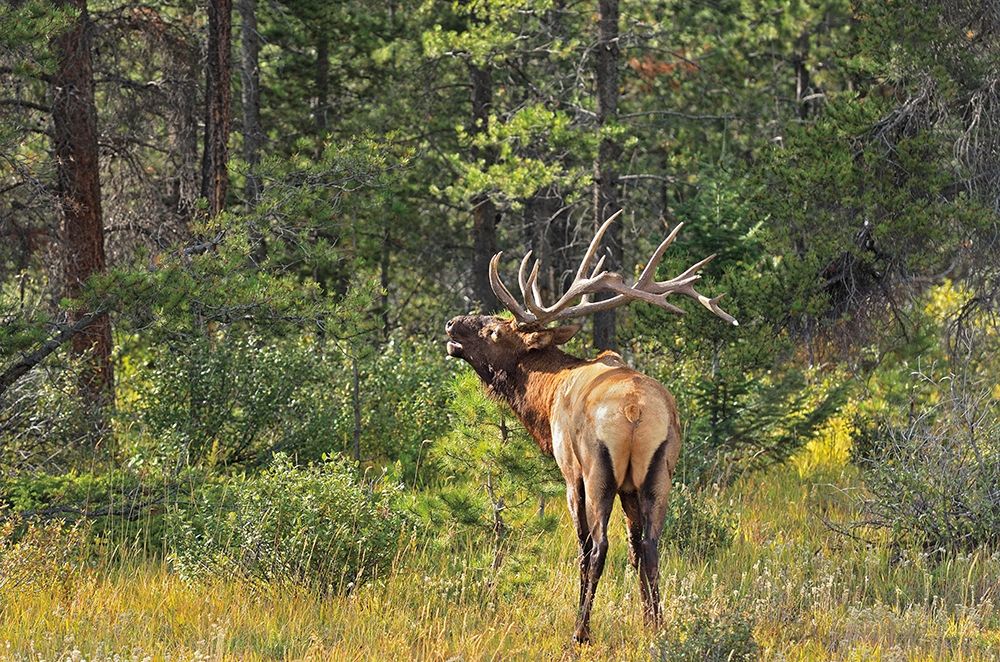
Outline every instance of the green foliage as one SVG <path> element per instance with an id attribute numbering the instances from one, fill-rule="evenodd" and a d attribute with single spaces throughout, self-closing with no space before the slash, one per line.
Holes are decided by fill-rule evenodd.
<path id="1" fill-rule="evenodd" d="M 453 377 L 458 365 L 445 359 L 440 344 L 393 337 L 383 345 L 366 352 L 359 360 L 361 446 L 362 458 L 378 461 L 398 462 L 406 482 L 415 483 L 433 478 L 429 473 L 419 471 L 419 465 L 429 441 L 447 433 L 451 422 L 447 414 L 451 392 L 447 385 Z M 348 453 L 353 442 L 353 391 L 349 362 L 345 360 L 328 379 L 329 397 L 333 400 L 331 426 L 325 433 L 333 439 L 336 448 Z"/>
<path id="2" fill-rule="evenodd" d="M 651 370 L 677 397 L 686 434 L 677 476 L 690 486 L 730 481 L 746 472 L 760 470 L 787 460 L 842 406 L 847 396 L 847 382 L 842 377 L 804 368 L 793 354 L 799 322 L 823 307 L 823 298 L 802 281 L 802 271 L 788 268 L 771 256 L 765 227 L 738 192 L 750 182 L 708 169 L 713 181 L 680 209 L 691 229 L 661 267 L 661 275 L 678 273 L 704 255 L 719 254 L 724 276 L 700 286 L 701 291 L 726 292 L 723 304 L 741 323 L 737 328 L 727 325 L 702 309 L 678 319 L 659 310 L 641 309 L 637 312 L 636 331 L 655 342 L 638 343 L 636 351 L 647 355 L 666 350 L 672 359 L 655 361 Z"/>
<path id="3" fill-rule="evenodd" d="M 496 571 L 503 569 L 500 578 L 506 589 L 514 590 L 537 581 L 539 570 L 530 563 L 532 546 L 541 542 L 537 533 L 552 530 L 557 520 L 552 514 L 544 514 L 545 504 L 562 493 L 562 481 L 554 464 L 544 457 L 526 432 L 503 405 L 487 397 L 478 377 L 466 369 L 453 380 L 450 405 L 450 431 L 432 442 L 422 473 L 436 476 L 434 491 L 417 496 L 412 508 L 437 534 L 439 544 L 462 549 L 462 554 L 469 554 L 474 567 L 491 569 L 484 578 L 491 583 L 496 580 Z"/>
<path id="4" fill-rule="evenodd" d="M 330 434 L 333 420 L 340 414 L 339 403 L 330 396 L 330 377 L 336 374 L 322 343 L 311 337 L 268 340 L 252 335 L 233 332 L 153 349 L 132 379 L 138 389 L 123 420 L 135 420 L 131 430 L 138 444 L 133 450 L 135 459 L 147 462 L 230 464 L 262 464 L 272 452 L 285 450 L 312 459 L 335 448 Z"/>
<path id="5" fill-rule="evenodd" d="M 751 622 L 736 612 L 711 613 L 707 614 L 702 610 L 693 609 L 677 616 L 672 624 L 657 640 L 652 650 L 652 659 L 662 662 L 751 662 L 759 658 L 761 650 L 753 635 L 753 627 Z"/>
<path id="6" fill-rule="evenodd" d="M 278 454 L 268 468 L 259 475 L 206 483 L 193 489 L 188 503 L 179 503 L 168 515 L 169 537 L 172 548 L 171 560 L 177 571 L 190 578 L 236 578 L 262 584 L 290 582 L 330 591 L 344 590 L 376 578 L 390 568 L 408 520 L 395 504 L 398 490 L 380 481 L 358 480 L 355 468 L 343 460 L 331 459 L 306 466 L 295 466 L 287 456 Z"/>
<path id="7" fill-rule="evenodd" d="M 678 475 L 689 484 L 705 485 L 715 481 L 728 482 L 747 472 L 760 470 L 784 462 L 810 440 L 821 426 L 835 414 L 846 400 L 847 390 L 843 384 L 830 381 L 809 384 L 801 372 L 792 368 L 776 375 L 748 372 L 736 367 L 711 377 L 697 378 L 684 393 L 688 422 Z"/>
<path id="8" fill-rule="evenodd" d="M 4 479 L 0 484 L 0 492 L 3 507 L 15 513 L 45 509 L 58 510 L 62 508 L 70 509 L 82 506 L 104 504 L 108 499 L 133 492 L 139 487 L 137 476 L 124 470 L 119 470 L 96 473 L 73 470 L 63 474 L 24 474 Z"/>
<path id="9" fill-rule="evenodd" d="M 13 3 L 4 3 L 0 8 L 0 59 L 15 63 L 15 71 L 20 74 L 37 74 L 51 71 L 56 63 L 50 48 L 50 40 L 72 26 L 77 13 L 72 7 L 45 0 L 29 0 L 25 2 Z"/>

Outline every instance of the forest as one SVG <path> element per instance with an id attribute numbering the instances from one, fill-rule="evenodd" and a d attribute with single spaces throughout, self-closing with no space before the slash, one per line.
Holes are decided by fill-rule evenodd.
<path id="1" fill-rule="evenodd" d="M 996 0 L 341 0 L 12 0 L 0 4 L 0 660 L 885 660 L 997 660 L 1000 654 L 1000 8 Z M 573 642 L 582 556 L 563 474 L 516 414 L 453 349 L 449 319 L 480 314 L 514 325 L 491 279 L 491 262 L 511 287 L 527 252 L 536 260 L 526 293 L 550 303 L 566 294 L 599 226 L 622 209 L 596 249 L 605 268 L 631 282 L 673 278 L 712 254 L 696 286 L 740 322 L 727 324 L 688 295 L 669 299 L 679 312 L 640 301 L 583 317 L 565 352 L 634 368 L 664 385 L 676 401 L 681 442 L 657 553 L 662 620 L 643 622 L 647 588 L 630 560 L 629 528 L 617 501 L 609 521 L 607 561 L 594 603 L 589 645 Z M 656 246 L 683 224 L 657 265 Z"/>

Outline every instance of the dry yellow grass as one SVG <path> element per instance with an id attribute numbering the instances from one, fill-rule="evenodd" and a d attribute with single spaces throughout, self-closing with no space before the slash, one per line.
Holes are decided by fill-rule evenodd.
<path id="1" fill-rule="evenodd" d="M 81 570 L 57 582 L 43 582 L 3 593 L 0 608 L 0 654 L 11 659 L 261 660 L 286 659 L 377 660 L 619 660 L 648 659 L 654 636 L 642 629 L 636 580 L 626 561 L 620 518 L 616 513 L 608 569 L 601 584 L 594 616 L 594 645 L 580 649 L 568 643 L 575 614 L 576 550 L 567 520 L 542 542 L 540 555 L 520 561 L 537 565 L 536 580 L 517 591 L 501 577 L 488 585 L 458 560 L 435 548 L 409 545 L 386 580 L 346 595 L 327 597 L 301 589 L 254 589 L 236 582 L 186 584 L 161 563 L 142 562 Z M 667 627 L 693 613 L 736 611 L 751 619 L 765 660 L 1000 660 L 1000 616 L 994 604 L 1000 587 L 1000 554 L 981 552 L 933 564 L 913 553 L 891 558 L 888 549 L 866 547 L 829 532 L 817 515 L 844 517 L 850 500 L 816 473 L 806 480 L 791 468 L 743 481 L 716 496 L 737 514 L 740 529 L 735 544 L 708 559 L 664 549 L 663 578 Z M 853 486 L 850 474 L 837 473 L 833 479 L 841 488 Z"/>

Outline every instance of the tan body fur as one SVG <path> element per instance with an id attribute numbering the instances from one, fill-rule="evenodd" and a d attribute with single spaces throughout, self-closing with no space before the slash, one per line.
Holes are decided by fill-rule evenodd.
<path id="1" fill-rule="evenodd" d="M 596 360 L 560 374 L 561 379 L 551 406 L 552 453 L 566 478 L 585 475 L 593 471 L 595 451 L 602 445 L 608 449 L 617 488 L 628 491 L 643 483 L 654 452 L 664 440 L 672 440 L 665 457 L 672 473 L 680 450 L 680 435 L 669 433 L 679 428 L 674 398 L 658 382 L 619 363 L 603 360 Z"/>
<path id="2" fill-rule="evenodd" d="M 630 561 L 639 572 L 645 617 L 651 624 L 659 621 L 658 542 L 662 528 L 673 474 L 681 447 L 680 427 L 674 398 L 656 381 L 626 366 L 616 354 L 607 352 L 588 362 L 562 352 L 556 345 L 569 339 L 577 327 L 523 331 L 506 319 L 489 316 L 463 316 L 448 322 L 449 354 L 467 360 L 478 373 L 491 394 L 507 402 L 543 450 L 554 457 L 566 481 L 568 506 L 577 532 L 580 549 L 580 598 L 575 640 L 589 641 L 589 619 L 594 597 L 607 554 L 607 527 L 616 494 L 619 498 L 628 523 Z"/>

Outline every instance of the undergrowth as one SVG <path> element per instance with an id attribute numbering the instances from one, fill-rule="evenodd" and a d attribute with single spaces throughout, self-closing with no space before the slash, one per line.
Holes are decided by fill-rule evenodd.
<path id="1" fill-rule="evenodd" d="M 613 514 L 610 556 L 593 613 L 594 645 L 580 649 L 570 644 L 577 594 L 576 544 L 567 516 L 561 512 L 555 531 L 539 531 L 529 542 L 535 554 L 520 561 L 534 567 L 519 591 L 504 590 L 506 573 L 524 574 L 523 568 L 504 564 L 494 573 L 469 572 L 463 556 L 440 545 L 405 538 L 384 578 L 339 595 L 306 586 L 253 584 L 231 574 L 189 583 L 163 563 L 137 555 L 116 563 L 32 560 L 23 558 L 60 581 L 18 594 L 0 604 L 0 654 L 9 659 L 72 659 L 73 650 L 86 659 L 323 659 L 557 659 L 578 660 L 719 659 L 856 660 L 991 660 L 1000 646 L 1000 614 L 994 604 L 1000 567 L 1000 553 L 986 549 L 939 558 L 881 543 L 871 547 L 832 532 L 823 522 L 850 518 L 856 502 L 848 494 L 861 484 L 850 466 L 805 478 L 789 467 L 742 480 L 707 497 L 706 507 L 732 513 L 732 541 L 707 555 L 667 542 L 662 549 L 663 632 L 650 632 L 642 627 L 637 577 L 628 565 L 621 512 Z"/>

